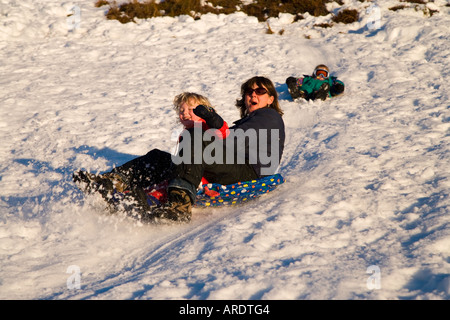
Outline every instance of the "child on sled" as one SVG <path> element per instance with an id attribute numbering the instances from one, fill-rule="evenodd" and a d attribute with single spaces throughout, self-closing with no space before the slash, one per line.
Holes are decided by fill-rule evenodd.
<path id="1" fill-rule="evenodd" d="M 74 182 L 78 184 L 83 184 L 83 188 L 85 192 L 90 193 L 99 192 L 114 211 L 117 194 L 124 195 L 129 199 L 136 202 L 138 206 L 143 207 L 150 205 L 149 201 L 153 201 L 152 205 L 166 202 L 168 197 L 167 186 L 169 181 L 173 178 L 175 166 L 172 161 L 172 154 L 158 149 L 154 149 L 144 155 L 134 159 L 104 174 L 94 174 L 83 171 L 76 172 L 73 176 Z M 215 136 L 219 139 L 223 139 L 229 134 L 228 125 L 216 112 L 207 98 L 196 93 L 186 92 L 178 95 L 174 98 L 173 105 L 180 122 L 186 131 L 200 125 L 203 131 L 210 129 L 215 129 Z M 202 179 L 202 183 L 207 183 L 206 179 Z"/>
<path id="2" fill-rule="evenodd" d="M 323 64 L 319 64 L 314 70 L 311 76 L 307 75 L 297 78 L 291 76 L 286 79 L 286 83 L 288 87 L 288 90 L 293 100 L 300 98 L 308 100 L 325 100 L 329 97 L 334 97 L 343 93 L 344 91 L 344 83 L 336 77 L 330 76 L 329 68 Z"/>

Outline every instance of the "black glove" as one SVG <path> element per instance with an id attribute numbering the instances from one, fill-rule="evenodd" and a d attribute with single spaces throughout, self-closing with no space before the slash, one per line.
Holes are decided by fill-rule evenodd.
<path id="1" fill-rule="evenodd" d="M 201 118 L 205 120 L 206 124 L 211 128 L 220 129 L 224 124 L 224 120 L 217 114 L 213 108 L 202 105 L 198 105 L 193 111 L 194 114 Z"/>
<path id="2" fill-rule="evenodd" d="M 322 100 L 326 100 L 327 97 L 329 92 L 330 86 L 329 84 L 325 82 L 321 86 L 317 91 L 313 93 L 313 100 L 321 99 Z"/>
<path id="3" fill-rule="evenodd" d="M 343 84 L 339 82 L 336 82 L 332 85 L 331 90 L 331 95 L 334 96 L 340 94 L 344 92 L 344 86 Z"/>

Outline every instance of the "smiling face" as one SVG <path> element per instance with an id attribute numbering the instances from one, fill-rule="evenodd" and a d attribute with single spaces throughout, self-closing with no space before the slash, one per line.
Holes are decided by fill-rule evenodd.
<path id="1" fill-rule="evenodd" d="M 193 109 L 199 104 L 193 99 L 192 99 L 187 102 L 181 104 L 179 108 L 179 117 L 180 121 L 185 128 L 188 129 L 194 127 L 194 122 L 195 122 L 201 121 L 201 118 L 197 116 L 193 113 Z"/>
<path id="2" fill-rule="evenodd" d="M 252 90 L 247 90 L 245 93 L 244 102 L 249 114 L 250 113 L 261 108 L 267 107 L 269 105 L 274 101 L 274 97 L 269 95 L 269 91 L 262 85 L 258 86 L 255 82 L 251 88 Z M 266 90 L 260 90 L 264 88 Z"/>

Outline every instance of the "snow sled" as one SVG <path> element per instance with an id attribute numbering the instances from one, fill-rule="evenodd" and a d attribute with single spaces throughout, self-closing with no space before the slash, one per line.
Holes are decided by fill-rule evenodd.
<path id="1" fill-rule="evenodd" d="M 284 183 L 285 180 L 280 173 L 255 180 L 233 183 L 235 184 L 225 185 L 214 183 L 203 184 L 198 190 L 196 196 L 196 201 L 194 207 L 208 207 L 231 206 L 240 204 L 259 197 L 264 194 L 275 190 L 277 186 Z M 163 184 L 151 189 L 146 189 L 147 203 L 151 206 L 156 206 L 163 203 L 167 200 L 166 192 L 167 184 Z"/>
<path id="2" fill-rule="evenodd" d="M 256 180 L 235 183 L 235 184 L 226 185 L 216 184 L 217 183 L 203 185 L 197 192 L 195 207 L 206 207 L 227 206 L 240 204 L 252 199 L 254 199 L 264 194 L 275 190 L 277 186 L 284 183 L 285 181 L 281 174 L 276 174 Z"/>
<path id="3" fill-rule="evenodd" d="M 127 190 L 120 192 L 115 189 L 109 191 L 102 182 L 96 175 L 80 171 L 74 174 L 74 181 L 78 186 L 82 190 L 87 194 L 100 194 L 107 204 L 107 208 L 111 213 L 115 213 L 119 211 L 125 212 L 132 216 L 138 216 L 145 219 L 152 218 L 151 214 L 152 210 L 157 208 L 167 202 L 167 195 L 168 182 L 166 181 L 148 188 L 142 189 Z M 240 182 L 228 185 L 223 185 L 215 183 L 210 183 L 201 185 L 197 192 L 194 207 L 209 207 L 232 206 L 242 204 L 259 197 L 264 194 L 275 190 L 279 185 L 284 183 L 285 179 L 280 174 L 276 174 L 255 180 Z"/>

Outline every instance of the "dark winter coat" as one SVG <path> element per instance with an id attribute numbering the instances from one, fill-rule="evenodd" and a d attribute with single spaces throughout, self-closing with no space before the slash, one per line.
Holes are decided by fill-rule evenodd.
<path id="1" fill-rule="evenodd" d="M 284 150 L 285 132 L 284 121 L 278 112 L 271 108 L 267 107 L 256 110 L 240 120 L 234 122 L 234 126 L 230 127 L 230 131 L 235 134 L 235 139 L 239 139 L 239 128 L 245 132 L 254 131 L 259 145 L 252 145 L 246 138 L 245 145 L 245 162 L 251 164 L 259 178 L 265 176 L 274 174 L 280 162 Z M 276 163 L 267 163 L 269 159 L 274 160 L 275 155 L 272 155 L 272 151 L 277 152 Z M 237 152 L 242 152 L 242 149 L 235 148 Z M 266 150 L 261 150 L 261 146 L 266 146 Z M 239 158 L 239 154 L 235 155 Z M 257 157 L 252 156 L 257 154 Z"/>
<path id="2" fill-rule="evenodd" d="M 193 200 L 196 189 L 203 177 L 211 183 L 217 183 L 226 185 L 243 181 L 255 180 L 275 173 L 281 160 L 284 148 L 285 136 L 284 122 L 278 112 L 270 108 L 258 109 L 234 123 L 227 138 L 221 142 L 223 159 L 220 163 L 209 163 L 202 159 L 202 163 L 195 163 L 195 161 L 186 161 L 178 164 L 175 169 L 176 177 L 169 182 L 169 188 L 176 188 L 186 190 Z M 202 141 L 202 151 L 210 147 L 210 141 Z M 192 140 L 190 150 L 195 150 L 194 139 Z M 190 137 L 195 137 L 195 133 L 191 133 Z"/>

